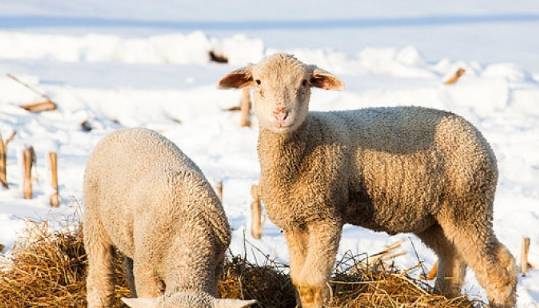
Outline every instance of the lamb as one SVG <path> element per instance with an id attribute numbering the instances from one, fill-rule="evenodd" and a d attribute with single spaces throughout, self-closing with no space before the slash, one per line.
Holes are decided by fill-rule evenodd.
<path id="1" fill-rule="evenodd" d="M 488 143 L 478 130 L 460 116 L 444 111 L 418 107 L 369 108 L 337 112 L 308 112 L 311 87 L 333 90 L 343 89 L 343 83 L 336 76 L 313 65 L 307 65 L 288 54 L 274 54 L 254 64 L 230 72 L 219 81 L 219 88 L 252 88 L 255 114 L 259 123 L 258 153 L 261 169 L 261 198 L 273 223 L 284 230 L 290 255 L 291 279 L 297 291 L 298 303 L 305 307 L 322 307 L 327 298 L 326 284 L 333 268 L 343 225 L 347 223 L 393 234 L 412 231 L 439 256 L 440 261 L 436 287 L 448 296 L 459 295 L 467 264 L 474 270 L 481 286 L 485 288 L 492 307 L 514 306 L 516 301 L 516 278 L 514 258 L 495 236 L 492 223 L 494 194 L 498 175 L 495 156 Z"/>
<path id="2" fill-rule="evenodd" d="M 88 307 L 109 307 L 112 303 L 114 288 L 112 280 L 112 259 L 114 246 L 126 256 L 127 272 L 131 293 L 140 298 L 123 298 L 124 302 L 131 307 L 246 307 L 256 302 L 227 299 L 217 299 L 217 279 L 222 268 L 225 252 L 230 242 L 230 229 L 223 209 L 219 200 L 200 169 L 173 143 L 158 133 L 147 129 L 134 128 L 116 131 L 99 142 L 87 163 L 84 182 L 84 201 L 85 209 L 83 221 L 84 242 L 88 257 L 87 297 Z"/>

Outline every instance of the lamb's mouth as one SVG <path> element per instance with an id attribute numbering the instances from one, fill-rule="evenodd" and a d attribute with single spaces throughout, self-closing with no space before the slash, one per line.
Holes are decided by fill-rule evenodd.
<path id="1" fill-rule="evenodd" d="M 274 123 L 274 127 L 278 129 L 288 129 L 294 126 L 294 119 L 290 117 L 283 121 L 279 121 Z"/>
<path id="2" fill-rule="evenodd" d="M 286 124 L 281 123 L 277 123 L 277 128 L 281 129 L 285 129 L 290 127 L 293 125 L 290 123 L 284 123 Z"/>
<path id="3" fill-rule="evenodd" d="M 294 130 L 295 126 L 293 122 L 289 122 L 287 123 L 277 123 L 274 125 L 272 130 L 277 133 L 286 133 L 292 131 L 290 130 Z"/>

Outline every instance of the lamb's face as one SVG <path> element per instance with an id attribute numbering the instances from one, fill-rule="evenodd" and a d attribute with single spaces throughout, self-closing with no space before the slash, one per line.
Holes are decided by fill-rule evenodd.
<path id="1" fill-rule="evenodd" d="M 253 89 L 254 112 L 258 119 L 260 127 L 265 128 L 277 133 L 287 133 L 296 130 L 305 120 L 308 113 L 311 87 L 317 87 L 325 89 L 342 89 L 343 85 L 335 76 L 312 65 L 306 65 L 290 55 L 282 54 L 275 54 L 264 59 L 256 65 L 251 65 L 234 71 L 223 77 L 219 83 L 220 88 L 241 88 L 248 87 Z"/>
<path id="2" fill-rule="evenodd" d="M 153 298 L 122 298 L 122 300 L 128 307 L 135 308 L 241 308 L 250 306 L 256 303 L 256 300 L 218 299 L 204 292 L 178 292 L 170 295 L 164 295 Z"/>

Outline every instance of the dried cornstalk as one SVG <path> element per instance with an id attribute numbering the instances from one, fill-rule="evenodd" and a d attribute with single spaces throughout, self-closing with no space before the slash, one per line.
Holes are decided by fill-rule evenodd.
<path id="1" fill-rule="evenodd" d="M 221 180 L 217 182 L 215 186 L 215 189 L 220 200 L 222 201 L 223 199 L 223 183 Z"/>
<path id="2" fill-rule="evenodd" d="M 228 63 L 228 58 L 224 55 L 219 53 L 212 50 L 210 50 L 208 54 L 209 54 L 210 61 L 212 61 L 218 63 L 224 63 L 224 64 Z"/>
<path id="3" fill-rule="evenodd" d="M 93 130 L 93 127 L 89 120 L 83 120 L 85 121 L 81 122 L 80 126 L 83 132 L 89 132 Z"/>
<path id="4" fill-rule="evenodd" d="M 250 127 L 251 125 L 250 116 L 250 112 L 251 104 L 249 91 L 247 87 L 246 87 L 242 89 L 242 96 L 240 104 L 241 117 L 240 122 L 240 126 L 243 127 Z"/>
<path id="5" fill-rule="evenodd" d="M 530 238 L 528 237 L 523 237 L 522 241 L 521 260 L 521 272 L 524 276 L 526 274 L 528 270 L 531 266 L 528 260 L 529 249 L 530 247 Z"/>
<path id="6" fill-rule="evenodd" d="M 35 158 L 35 152 L 31 146 L 24 149 L 23 152 L 23 194 L 24 199 L 32 199 L 32 174 L 31 176 L 32 165 Z"/>
<path id="7" fill-rule="evenodd" d="M 262 238 L 262 213 L 261 204 L 260 200 L 259 195 L 258 185 L 252 185 L 251 188 L 252 203 L 251 204 L 251 234 L 253 238 L 258 239 Z"/>
<path id="8" fill-rule="evenodd" d="M 7 149 L 8 144 L 13 140 L 16 135 L 16 131 L 12 131 L 12 132 L 8 138 L 4 141 L 4 144 L 6 148 Z M 5 151 L 7 152 L 7 150 Z"/>
<path id="9" fill-rule="evenodd" d="M 240 106 L 234 106 L 230 107 L 221 109 L 224 111 L 231 112 L 241 111 L 239 110 L 241 110 Z"/>
<path id="10" fill-rule="evenodd" d="M 4 188 L 8 188 L 9 186 L 7 180 L 7 161 L 6 163 L 7 155 L 6 151 L 7 153 L 6 142 L 5 144 L 2 137 L 0 133 L 0 183 Z"/>
<path id="11" fill-rule="evenodd" d="M 25 104 L 24 105 L 20 105 L 20 107 L 30 112 L 34 112 L 34 113 L 46 111 L 53 111 L 57 109 L 57 105 L 49 99 L 46 100 L 41 102 Z"/>
<path id="12" fill-rule="evenodd" d="M 465 74 L 466 70 L 463 68 L 459 68 L 454 74 L 451 78 L 446 81 L 445 84 L 450 85 L 454 84 Z"/>
<path id="13" fill-rule="evenodd" d="M 57 109 L 56 105 L 49 96 L 30 85 L 11 74 L 7 74 L 6 76 L 11 79 L 20 84 L 44 99 L 44 101 L 33 103 L 21 105 L 20 107 L 28 111 L 33 112 L 52 111 Z"/>
<path id="14" fill-rule="evenodd" d="M 437 276 L 439 264 L 439 260 L 437 260 L 434 264 L 430 271 L 428 272 L 426 276 L 421 275 L 421 278 L 427 280 L 432 280 L 436 278 Z"/>
<path id="15" fill-rule="evenodd" d="M 373 255 L 369 258 L 369 262 L 375 269 L 380 263 L 380 261 L 387 261 L 406 254 L 405 252 L 395 252 L 396 249 L 400 248 L 403 242 L 403 240 L 399 240 L 399 241 L 393 243 L 389 245 L 383 250 L 377 254 Z"/>
<path id="16" fill-rule="evenodd" d="M 59 205 L 59 192 L 58 183 L 57 162 L 57 153 L 55 152 L 50 152 L 49 155 L 49 159 L 51 174 L 51 185 L 53 189 L 53 193 L 51 194 L 50 201 L 50 206 L 53 207 L 58 207 Z"/>
<path id="17" fill-rule="evenodd" d="M 46 99 L 50 99 L 50 97 L 44 93 L 36 89 L 27 83 L 22 81 L 13 75 L 8 73 L 6 76 L 11 79 L 25 87 L 36 94 Z"/>

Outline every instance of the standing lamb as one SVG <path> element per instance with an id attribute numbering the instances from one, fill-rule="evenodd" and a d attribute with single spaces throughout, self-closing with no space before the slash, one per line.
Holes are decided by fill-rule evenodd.
<path id="1" fill-rule="evenodd" d="M 112 260 L 114 246 L 126 256 L 127 272 L 131 293 L 139 298 L 123 298 L 124 302 L 131 307 L 245 307 L 255 302 L 215 298 L 217 293 L 216 284 L 230 240 L 230 229 L 223 209 L 219 200 L 200 169 L 178 147 L 161 135 L 148 129 L 125 129 L 114 132 L 98 143 L 87 164 L 84 182 L 84 199 L 85 209 L 83 225 L 85 247 L 88 255 L 87 299 L 89 307 L 111 307 L 114 290 Z"/>
<path id="2" fill-rule="evenodd" d="M 342 89 L 344 84 L 335 76 L 312 65 L 306 65 L 287 54 L 274 54 L 257 63 L 234 71 L 221 78 L 219 88 L 254 88 L 254 110 L 259 122 L 258 154 L 261 166 L 261 196 L 272 221 L 285 231 L 290 256 L 291 278 L 303 307 L 321 307 L 326 299 L 326 283 L 334 265 L 343 223 L 347 223 L 389 233 L 413 232 L 439 256 L 440 262 L 436 286 L 448 296 L 459 295 L 467 264 L 475 271 L 478 281 L 486 289 L 491 305 L 498 307 L 514 306 L 516 299 L 516 279 L 514 259 L 508 250 L 496 238 L 492 227 L 493 203 L 497 179 L 497 167 L 494 153 L 480 132 L 464 119 L 454 114 L 438 110 L 416 107 L 372 108 L 339 112 L 308 112 L 311 88 Z"/>

